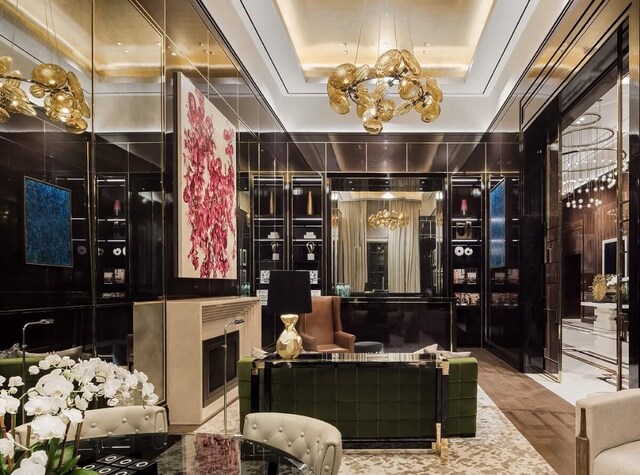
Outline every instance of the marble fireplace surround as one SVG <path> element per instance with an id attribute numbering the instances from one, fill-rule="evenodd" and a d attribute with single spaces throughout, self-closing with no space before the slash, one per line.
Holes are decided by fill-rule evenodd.
<path id="1" fill-rule="evenodd" d="M 259 297 L 223 297 L 219 298 L 172 300 L 167 302 L 167 400 L 171 425 L 199 425 L 223 409 L 223 399 L 222 395 L 203 408 L 203 365 L 202 342 L 223 335 L 225 324 L 238 318 L 245 319 L 245 324 L 228 326 L 228 333 L 239 330 L 239 356 L 251 354 L 251 347 L 261 347 L 261 309 Z M 237 398 L 237 388 L 233 388 L 227 393 L 229 403 Z"/>

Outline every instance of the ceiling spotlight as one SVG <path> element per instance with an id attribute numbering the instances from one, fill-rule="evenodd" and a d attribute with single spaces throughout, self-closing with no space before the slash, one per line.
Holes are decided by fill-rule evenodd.
<path id="1" fill-rule="evenodd" d="M 348 50 L 344 49 L 346 50 L 342 50 L 342 54 L 346 54 L 344 55 L 348 54 Z"/>
<path id="2" fill-rule="evenodd" d="M 348 45 L 347 44 L 346 42 L 342 42 L 341 44 L 340 42 L 340 46 L 343 48 L 344 48 Z"/>
<path id="3" fill-rule="evenodd" d="M 123 42 L 118 41 L 117 43 L 116 41 L 116 45 L 119 46 L 123 46 Z"/>

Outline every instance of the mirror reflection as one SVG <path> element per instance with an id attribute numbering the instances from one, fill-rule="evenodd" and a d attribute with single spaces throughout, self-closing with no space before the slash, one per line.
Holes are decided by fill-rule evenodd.
<path id="1" fill-rule="evenodd" d="M 331 243 L 334 293 L 345 296 L 355 293 L 371 292 L 401 294 L 421 294 L 433 296 L 442 294 L 443 184 L 442 180 L 399 179 L 362 180 L 332 179 L 332 234 Z"/>

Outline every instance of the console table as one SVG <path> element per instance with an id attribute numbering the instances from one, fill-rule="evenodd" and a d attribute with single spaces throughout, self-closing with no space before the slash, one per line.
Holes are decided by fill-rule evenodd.
<path id="1" fill-rule="evenodd" d="M 299 414 L 323 420 L 337 427 L 341 432 L 345 446 L 428 446 L 430 442 L 446 458 L 447 439 L 442 436 L 447 434 L 449 374 L 449 361 L 438 362 L 432 355 L 419 355 L 403 353 L 357 354 L 311 354 L 301 354 L 296 360 L 283 360 L 277 355 L 251 361 L 251 412 L 269 411 Z"/>
<path id="2" fill-rule="evenodd" d="M 616 325 L 617 303 L 613 302 L 594 302 L 582 301 L 580 306 L 594 308 L 594 313 L 595 319 L 594 324 L 594 328 L 598 328 L 603 330 L 614 331 L 616 330 Z M 628 309 L 628 304 L 623 304 L 622 309 Z"/>
<path id="3" fill-rule="evenodd" d="M 384 351 L 403 353 L 412 352 L 436 343 L 445 350 L 456 351 L 456 300 L 451 298 L 433 297 L 411 294 L 386 294 L 364 293 L 341 299 L 341 312 L 344 331 L 356 335 L 356 341 L 373 341 L 383 343 Z"/>

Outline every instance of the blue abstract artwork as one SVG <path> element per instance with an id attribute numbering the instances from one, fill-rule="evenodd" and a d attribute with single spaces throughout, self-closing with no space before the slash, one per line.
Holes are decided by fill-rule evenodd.
<path id="1" fill-rule="evenodd" d="M 490 192 L 490 267 L 493 268 L 506 267 L 506 221 L 505 190 L 506 185 L 505 180 L 501 180 Z"/>
<path id="2" fill-rule="evenodd" d="M 71 197 L 70 190 L 31 178 L 24 177 L 24 214 L 25 236 L 25 255 L 27 264 L 71 267 L 73 263 L 72 250 Z"/>

